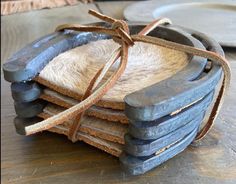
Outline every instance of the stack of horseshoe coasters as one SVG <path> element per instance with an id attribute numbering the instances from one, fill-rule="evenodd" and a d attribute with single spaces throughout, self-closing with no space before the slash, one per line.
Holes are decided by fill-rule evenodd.
<path id="1" fill-rule="evenodd" d="M 222 71 L 220 66 L 206 59 L 181 52 L 145 43 L 138 42 L 129 49 L 128 64 L 124 73 L 114 86 L 103 96 L 101 100 L 88 109 L 80 122 L 80 127 L 77 133 L 76 140 L 85 142 L 119 158 L 125 170 L 134 175 L 141 174 L 154 168 L 183 151 L 195 138 L 203 121 L 208 106 L 212 103 L 215 89 L 220 80 Z M 67 31 L 56 32 L 39 39 L 22 49 L 11 57 L 3 66 L 4 76 L 7 81 L 11 82 L 12 95 L 17 116 L 14 121 L 17 133 L 27 135 L 27 127 L 39 124 L 42 120 L 53 116 L 79 103 L 90 81 L 96 73 L 109 59 L 119 45 L 112 40 L 109 35 L 86 32 Z M 222 55 L 223 51 L 218 43 L 202 34 L 194 31 L 174 26 L 161 26 L 150 32 L 149 36 L 156 37 L 202 49 L 214 51 Z M 68 117 L 67 121 L 49 129 L 49 131 L 68 136 L 68 132 L 75 119 Z M 137 33 L 145 26 L 133 25 L 129 27 L 132 35 Z M 105 77 L 104 82 L 115 71 L 118 65 L 114 65 Z"/>

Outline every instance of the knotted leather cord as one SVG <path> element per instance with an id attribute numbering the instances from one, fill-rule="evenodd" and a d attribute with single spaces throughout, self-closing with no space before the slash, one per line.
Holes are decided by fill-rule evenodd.
<path id="1" fill-rule="evenodd" d="M 160 46 L 194 55 L 210 59 L 214 62 L 218 62 L 222 67 L 224 74 L 222 85 L 221 87 L 215 103 L 213 107 L 209 118 L 203 128 L 199 132 L 195 140 L 199 140 L 205 136 L 208 132 L 212 126 L 216 118 L 220 108 L 223 102 L 223 97 L 227 88 L 228 88 L 230 82 L 231 74 L 229 64 L 227 60 L 223 57 L 216 53 L 180 44 L 162 39 L 143 35 L 149 28 L 150 25 L 150 30 L 154 28 L 161 23 L 157 21 L 152 23 L 146 27 L 141 31 L 139 35 L 129 35 L 129 32 L 127 23 L 121 20 L 117 20 L 94 11 L 90 10 L 89 13 L 100 19 L 113 24 L 112 28 L 107 28 L 96 26 L 84 26 L 72 24 L 67 24 L 59 26 L 56 30 L 58 31 L 66 29 L 74 30 L 79 31 L 83 31 L 103 33 L 111 35 L 113 39 L 121 45 L 119 52 L 116 52 L 114 57 L 99 70 L 90 83 L 83 97 L 83 100 L 78 104 L 58 114 L 36 124 L 29 126 L 25 128 L 26 136 L 40 131 L 46 130 L 50 128 L 63 123 L 64 121 L 75 117 L 80 120 L 83 114 L 83 112 L 100 100 L 105 93 L 111 88 L 120 77 L 124 71 L 126 67 L 128 56 L 128 48 L 133 45 L 135 41 L 144 42 Z M 120 64 L 118 68 L 108 79 L 95 90 L 98 85 L 110 67 L 121 56 Z M 71 127 L 69 133 L 68 138 L 75 142 L 75 134 L 79 127 L 79 121 L 75 121 Z"/>
<path id="2" fill-rule="evenodd" d="M 87 98 L 98 85 L 106 74 L 107 72 L 110 68 L 117 60 L 120 56 L 121 54 L 120 49 L 121 51 L 121 47 L 120 47 L 114 51 L 109 61 L 99 70 L 91 81 L 85 92 L 84 96 L 82 97 L 82 101 Z M 163 18 L 154 21 L 143 28 L 139 33 L 139 35 L 145 35 L 147 34 L 159 25 L 164 24 L 171 24 L 171 22 L 169 19 Z M 81 112 L 76 118 L 76 119 L 72 125 L 69 130 L 68 137 L 72 142 L 76 141 L 76 135 L 78 130 L 80 126 L 80 121 L 82 117 L 84 114 L 84 112 Z M 126 33 L 130 33 L 129 32 L 128 26 L 123 24 L 123 20 L 122 22 L 118 22 L 120 21 L 108 17 L 108 19 L 111 22 L 113 22 L 112 28 L 119 28 L 119 26 L 124 26 Z M 93 15 L 98 17 L 103 20 L 106 20 L 107 18 L 107 17 L 99 14 L 98 15 L 92 11 L 91 11 Z M 116 42 L 120 43 L 120 42 L 119 38 L 115 37 L 113 38 Z M 130 42 L 131 45 L 133 45 L 133 41 L 132 43 Z"/>

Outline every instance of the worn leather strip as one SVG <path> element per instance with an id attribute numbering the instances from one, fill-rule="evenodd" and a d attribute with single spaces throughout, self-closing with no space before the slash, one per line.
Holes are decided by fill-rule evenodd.
<path id="1" fill-rule="evenodd" d="M 124 124 L 128 124 L 129 120 L 128 119 L 125 115 L 123 110 L 116 110 L 108 108 L 105 108 L 97 106 L 92 106 L 84 113 L 89 116 L 98 118 L 110 121 L 112 121 Z M 44 100 L 60 106 L 65 108 L 69 108 L 79 103 L 80 101 L 74 99 L 61 94 L 55 91 L 53 91 L 49 89 L 44 89 L 40 97 L 40 98 Z"/>
<path id="2" fill-rule="evenodd" d="M 80 126 L 77 132 L 81 132 L 106 140 L 119 143 L 124 145 L 124 134 L 127 133 L 128 127 L 128 125 L 126 125 L 118 123 L 108 121 L 92 117 L 89 117 L 85 115 L 81 120 L 80 122 Z M 42 113 L 38 114 L 38 118 L 39 117 L 46 119 L 59 113 L 66 109 L 53 104 L 48 104 L 44 109 Z M 66 121 L 62 124 L 60 125 L 62 126 L 69 130 L 74 121 L 78 121 L 76 120 L 72 120 L 70 121 Z"/>
<path id="3" fill-rule="evenodd" d="M 100 82 L 101 84 L 101 80 L 105 75 L 110 67 L 117 61 L 118 57 L 121 57 L 120 67 L 124 66 L 124 69 L 122 69 L 120 75 L 124 72 L 126 66 L 128 61 L 128 48 L 134 44 L 132 40 L 129 35 L 129 29 L 127 24 L 123 21 L 116 20 L 106 16 L 100 14 L 100 13 L 93 11 L 89 11 L 91 14 L 105 21 L 107 20 L 112 23 L 112 29 L 115 29 L 120 37 L 124 39 L 123 40 L 116 37 L 112 39 L 115 39 L 113 40 L 121 44 L 121 47 L 115 51 L 111 58 L 105 65 L 102 69 L 97 72 L 97 73 L 91 81 L 82 99 L 82 101 L 89 97 L 93 91 L 93 89 L 97 87 Z M 170 23 L 167 18 L 164 20 L 158 20 L 153 22 L 149 25 L 148 25 L 138 34 L 141 35 L 145 35 L 147 34 L 157 26 L 161 23 L 161 24 L 166 23 Z M 78 130 L 80 125 L 76 122 L 74 122 L 70 128 L 68 138 L 73 141 L 76 133 Z M 83 112 L 79 114 L 78 114 L 76 118 L 79 122 L 84 113 Z M 125 55 L 127 57 L 122 57 Z M 122 52 L 123 49 L 123 54 Z"/>

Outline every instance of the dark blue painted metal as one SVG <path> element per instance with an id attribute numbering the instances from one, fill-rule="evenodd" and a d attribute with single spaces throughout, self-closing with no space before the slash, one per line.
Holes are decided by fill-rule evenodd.
<path id="1" fill-rule="evenodd" d="M 171 78 L 149 87 L 129 95 L 125 97 L 126 105 L 126 115 L 131 119 L 131 127 L 129 132 L 140 138 L 154 138 L 151 129 L 155 129 L 156 127 L 160 126 L 163 120 L 169 121 L 169 125 L 173 124 L 173 130 L 177 131 L 175 125 L 182 121 L 178 117 L 195 117 L 199 115 L 195 111 L 202 112 L 206 111 L 208 105 L 212 98 L 206 97 L 202 100 L 189 108 L 168 120 L 168 114 L 189 104 L 190 104 L 204 96 L 214 89 L 218 83 L 221 76 L 222 70 L 220 66 L 213 62 L 209 72 L 190 80 L 182 82 L 178 79 Z M 126 151 L 137 156 L 132 156 L 124 151 L 120 157 L 120 160 L 123 166 L 130 174 L 135 175 L 141 174 L 157 166 L 181 152 L 193 141 L 197 133 L 198 129 L 197 127 L 195 130 L 179 142 L 169 147 L 168 149 L 157 155 L 154 154 L 150 156 L 139 156 L 142 155 L 148 155 L 151 151 L 151 147 L 161 148 L 162 143 L 167 141 L 171 138 L 153 140 L 148 143 L 148 141 L 142 140 L 137 141 L 137 139 L 129 140 L 129 144 L 126 148 Z M 223 55 L 223 50 L 215 41 L 200 33 L 188 30 L 191 35 L 203 43 L 204 47 L 219 54 Z M 172 136 L 173 139 L 179 136 L 176 134 L 168 133 L 168 129 L 156 128 L 164 135 L 168 136 Z M 153 134 L 158 136 L 158 131 Z M 152 147 L 150 143 L 156 143 Z M 158 118 L 159 122 L 154 120 Z M 166 130 L 167 130 L 167 134 L 165 134 Z M 127 138 L 125 142 L 128 142 Z M 181 126 L 180 130 L 182 130 Z"/>
<path id="2" fill-rule="evenodd" d="M 100 34 L 85 32 L 78 34 L 78 32 L 65 30 L 67 31 L 61 32 L 57 32 L 44 37 L 44 38 L 30 44 L 18 52 L 3 65 L 4 76 L 7 81 L 12 82 L 17 82 L 28 81 L 34 78 L 45 66 L 48 62 L 61 53 L 65 51 L 84 44 L 88 43 L 88 41 L 94 41 L 100 39 L 104 39 L 108 36 Z"/>
<path id="3" fill-rule="evenodd" d="M 15 127 L 17 133 L 21 135 L 26 135 L 25 128 L 26 127 L 37 123 L 41 121 L 42 121 L 42 119 L 37 117 L 29 118 L 23 118 L 17 117 L 14 119 L 14 123 Z"/>
<path id="4" fill-rule="evenodd" d="M 183 126 L 157 139 L 151 140 L 145 140 L 137 139 L 129 135 L 130 134 L 125 135 L 125 144 L 124 151 L 133 156 L 138 156 L 136 157 L 143 156 L 149 156 L 164 148 L 169 145 L 174 143 L 183 138 L 199 126 L 204 117 L 205 113 L 206 112 L 203 112 L 197 115 L 195 118 Z"/>
<path id="5" fill-rule="evenodd" d="M 146 88 L 128 95 L 125 97 L 125 101 L 126 105 L 125 108 L 125 112 L 126 116 L 130 119 L 141 121 L 151 121 L 160 118 L 173 112 L 181 108 L 190 104 L 204 96 L 208 93 L 213 90 L 218 83 L 221 76 L 222 70 L 220 66 L 214 65 L 212 70 L 208 74 L 208 75 L 203 78 L 199 80 L 184 83 L 179 80 L 176 80 L 172 78 Z"/>
<path id="6" fill-rule="evenodd" d="M 204 96 L 214 89 L 218 82 L 221 76 L 222 70 L 221 66 L 220 66 L 214 62 L 211 71 L 204 77 L 198 80 L 198 78 L 189 80 L 181 79 L 178 77 L 174 76 L 157 84 L 148 87 L 130 94 L 125 97 L 125 113 L 129 119 L 141 121 L 151 121 L 157 119 L 181 108 L 187 105 L 192 103 L 200 98 Z M 194 33 L 194 31 L 191 31 L 191 35 L 194 35 L 196 39 L 204 40 L 204 45 L 211 51 L 213 51 L 219 54 L 223 54 L 222 48 L 213 40 L 207 37 L 203 34 L 198 33 Z"/>
<path id="7" fill-rule="evenodd" d="M 23 118 L 31 118 L 37 116 L 37 114 L 41 113 L 43 110 L 46 104 L 46 102 L 42 100 L 38 100 L 40 99 L 36 100 L 32 102 L 26 103 L 16 102 L 14 103 L 15 111 L 18 116 L 18 117 Z"/>
<path id="8" fill-rule="evenodd" d="M 194 139 L 197 133 L 198 129 L 199 128 L 195 128 L 195 130 L 188 135 L 183 139 L 177 143 L 169 147 L 168 149 L 157 155 L 154 154 L 150 156 L 144 157 L 135 157 L 128 154 L 124 152 L 122 154 L 120 157 L 120 160 L 124 169 L 129 173 L 133 175 L 137 175 L 142 174 L 154 168 L 171 158 L 183 151 Z"/>
<path id="9" fill-rule="evenodd" d="M 153 121 L 143 122 L 134 121 L 130 121 L 129 132 L 133 137 L 140 139 L 147 140 L 156 139 L 168 134 L 182 126 L 191 121 L 197 116 L 205 112 L 207 108 L 210 104 L 212 100 L 213 96 L 213 92 L 211 92 L 211 93 L 199 101 L 183 110 L 177 114 L 175 115 L 170 116 L 170 115 L 165 116 Z"/>
<path id="10" fill-rule="evenodd" d="M 11 85 L 11 90 L 13 99 L 18 102 L 30 102 L 35 100 L 38 99 L 42 92 L 42 87 L 41 87 L 36 83 L 32 81 L 27 81 L 29 82 L 25 82 L 13 83 Z"/>

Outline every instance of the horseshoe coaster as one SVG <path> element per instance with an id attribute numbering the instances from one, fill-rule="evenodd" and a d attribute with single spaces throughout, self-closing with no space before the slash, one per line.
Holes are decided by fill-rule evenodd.
<path id="1" fill-rule="evenodd" d="M 204 58 L 196 56 L 189 56 L 189 61 L 188 65 L 171 77 L 160 82 L 127 95 L 124 99 L 125 105 L 124 113 L 129 121 L 129 126 L 128 133 L 124 136 L 125 146 L 117 146 L 112 143 L 107 142 L 97 147 L 103 149 L 105 144 L 112 147 L 113 151 L 106 150 L 107 152 L 120 158 L 121 163 L 128 172 L 135 175 L 144 173 L 149 170 L 159 165 L 184 150 L 194 139 L 198 131 L 203 119 L 208 106 L 211 104 L 215 89 L 220 80 L 222 72 L 221 66 Z M 3 66 L 4 76 L 7 81 L 12 82 L 11 88 L 15 109 L 17 116 L 14 121 L 17 133 L 24 135 L 26 127 L 40 121 L 37 115 L 42 112 L 47 103 L 45 100 L 39 99 L 43 91 L 43 86 L 33 80 L 47 64 L 55 57 L 61 53 L 76 47 L 101 39 L 110 39 L 109 35 L 86 32 L 79 32 L 66 30 L 62 32 L 56 32 L 39 39 L 22 49 L 11 57 Z M 170 41 L 216 52 L 223 55 L 223 51 L 220 45 L 203 34 L 187 29 L 171 25 L 166 26 L 159 26 L 147 35 L 162 38 Z M 130 25 L 131 34 L 137 33 L 144 27 L 140 25 Z M 86 139 L 80 139 L 94 146 L 95 139 L 83 134 Z M 56 126 L 52 131 L 57 132 L 60 126 Z M 105 25 L 100 22 L 95 25 Z M 66 131 L 61 127 L 64 135 Z"/>
<path id="2" fill-rule="evenodd" d="M 9 81 L 17 77 L 15 76 L 21 75 L 20 78 L 24 78 L 24 80 L 30 80 L 25 82 L 14 80 L 11 88 L 12 92 L 13 99 L 19 103 L 22 102 L 28 102 L 28 106 L 31 106 L 30 99 L 35 99 L 39 98 L 42 93 L 42 91 L 38 84 L 36 84 L 31 80 L 42 70 L 43 66 L 53 58 L 52 55 L 54 56 L 58 55 L 59 51 L 55 49 L 53 55 L 51 48 L 54 47 L 60 49 L 61 52 L 68 50 L 72 48 L 67 45 L 63 45 L 62 42 L 68 42 L 68 39 L 72 43 L 73 41 L 73 47 L 84 44 L 89 43 L 87 42 L 100 39 L 109 38 L 107 35 L 88 33 L 87 39 L 81 39 L 84 38 L 84 33 L 77 33 L 77 37 L 75 36 L 75 32 L 70 32 L 66 31 L 65 30 L 66 34 L 61 34 L 59 39 L 55 36 L 50 35 L 35 43 L 29 44 L 26 48 L 22 49 L 22 54 L 20 51 L 12 57 L 16 59 L 16 55 L 22 59 L 22 55 L 24 55 L 25 60 L 13 59 L 9 59 L 9 62 L 5 63 L 3 67 L 5 75 L 5 79 Z M 192 46 L 203 49 L 203 45 L 197 40 L 192 37 L 188 34 L 183 31 L 177 30 L 172 27 L 168 28 L 164 27 L 160 27 L 152 31 L 149 35 L 154 36 L 165 39 Z M 207 60 L 196 56 L 193 56 L 190 60 L 189 64 L 181 71 L 181 75 L 178 74 L 173 76 L 179 78 L 186 78 L 190 80 L 197 78 L 203 70 L 206 64 Z M 137 26 L 133 25 L 130 28 L 132 34 L 139 32 L 144 26 Z M 22 68 L 18 65 L 26 65 L 24 71 L 31 71 L 29 72 L 23 72 Z M 39 58 L 36 66 L 35 63 L 35 58 Z M 41 40 L 51 40 L 48 43 Z M 33 56 L 31 52 L 39 54 Z M 38 114 L 32 114 L 30 116 L 35 116 Z M 35 45 L 38 45 L 38 48 L 34 48 Z M 35 68 L 30 68 L 33 64 Z M 62 36 L 63 35 L 65 40 L 62 40 Z M 46 55 L 47 51 L 51 54 Z M 29 52 L 25 52 L 28 48 Z M 15 67 L 13 73 L 13 66 Z M 33 46 L 34 50 L 31 51 Z M 42 47 L 39 50 L 40 45 Z M 22 113 L 20 116 L 22 117 Z"/>
<path id="3" fill-rule="evenodd" d="M 187 135 L 187 128 L 185 131 L 186 134 L 181 135 L 181 131 L 185 129 L 189 125 L 204 116 L 206 110 L 212 100 L 214 90 L 220 79 L 222 71 L 220 66 L 214 63 L 213 62 L 210 70 L 205 74 L 203 73 L 194 80 L 186 81 L 186 84 L 181 83 L 181 87 L 179 91 L 175 90 L 176 86 L 178 90 L 178 85 L 173 83 L 171 78 L 149 87 L 129 95 L 125 97 L 126 105 L 125 112 L 130 120 L 130 127 L 127 135 L 125 135 L 125 146 L 123 154 L 119 157 L 121 162 L 126 171 L 133 175 L 141 174 L 156 167 L 167 160 L 173 157 L 184 150 L 192 141 L 196 135 L 198 128 L 197 122 L 194 130 L 189 129 L 188 129 L 190 133 Z M 213 40 L 212 40 L 203 34 L 187 29 L 188 32 L 202 43 L 206 49 L 217 53 L 223 55 L 222 48 Z M 188 106 L 178 113 L 171 116 L 170 114 L 175 108 L 181 104 L 189 104 L 185 102 L 189 100 L 189 101 L 193 102 L 199 94 L 205 96 L 196 102 Z M 145 102 L 143 100 L 147 99 L 147 94 L 155 98 Z M 135 98 L 143 99 L 136 103 Z M 167 89 L 162 91 L 158 90 L 158 86 L 162 89 Z M 144 102 L 145 106 L 142 106 L 140 102 Z M 150 106 L 148 111 L 145 105 Z M 173 105 L 168 105 L 167 101 Z M 176 29 L 180 29 L 180 27 L 176 27 Z M 193 81 L 193 85 L 189 84 Z M 156 93 L 153 92 L 157 88 Z M 156 98 L 158 96 L 161 98 Z"/>

